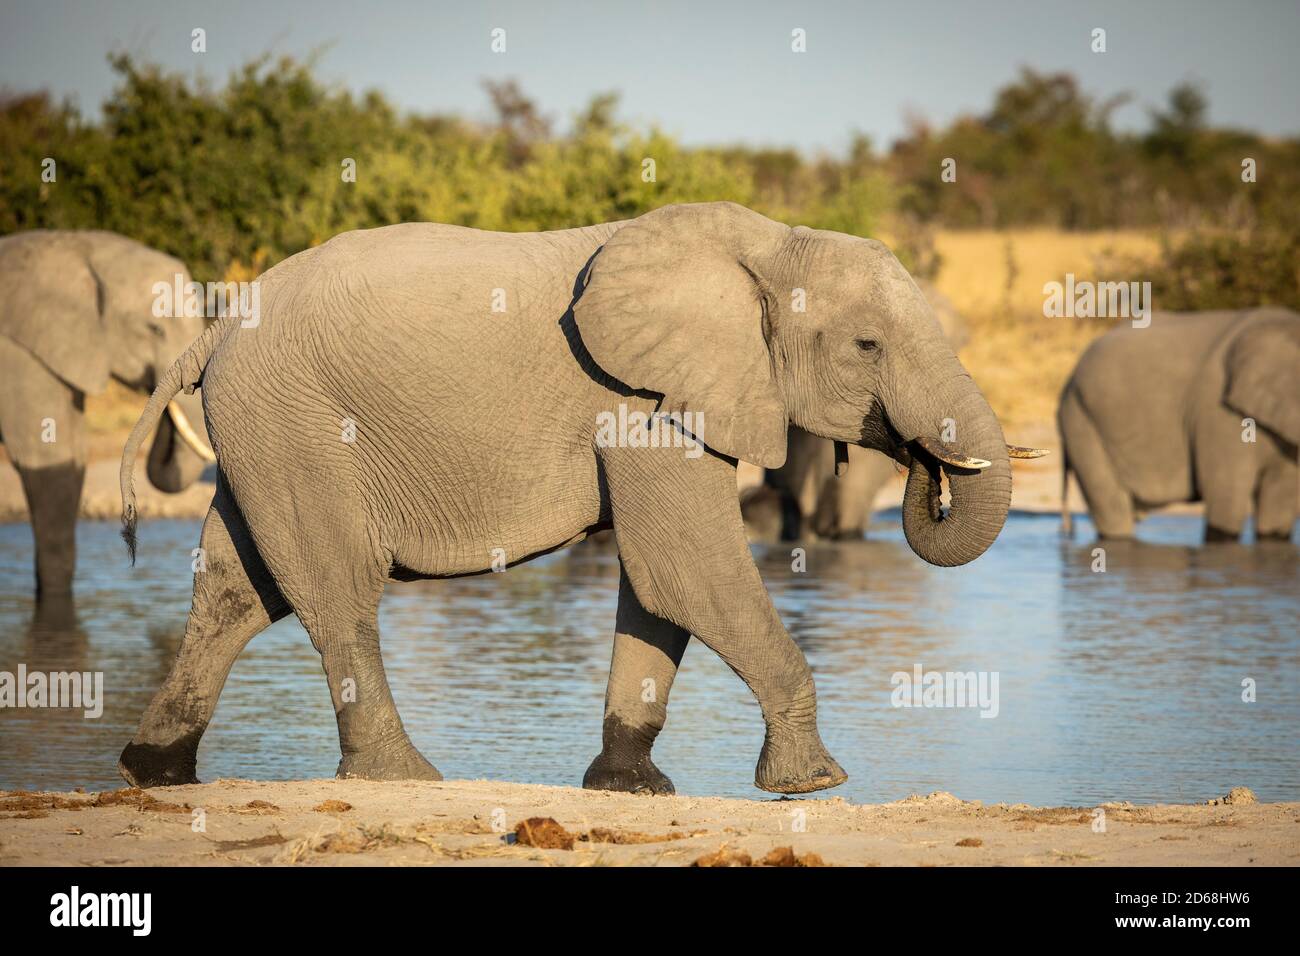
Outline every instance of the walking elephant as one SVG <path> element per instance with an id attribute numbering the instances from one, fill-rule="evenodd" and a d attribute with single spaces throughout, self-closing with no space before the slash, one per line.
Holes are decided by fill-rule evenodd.
<path id="1" fill-rule="evenodd" d="M 86 464 L 85 397 L 106 391 L 110 377 L 143 393 L 152 390 L 162 373 L 204 329 L 202 317 L 154 317 L 155 282 L 174 287 L 177 274 L 190 281 L 181 262 L 112 232 L 37 231 L 0 237 L 0 438 L 23 483 L 35 542 L 36 587 L 39 601 L 71 593 L 75 564 L 75 529 Z M 177 493 L 190 485 L 214 457 L 201 436 L 203 425 L 200 401 L 184 395 L 171 404 L 148 456 L 148 477 L 159 490 Z"/>
<path id="2" fill-rule="evenodd" d="M 1064 446 L 1063 518 L 1068 533 L 1070 516 L 1064 498 L 1073 471 L 1101 537 L 1130 538 L 1142 511 L 1176 502 L 1205 502 L 1206 541 L 1236 540 L 1253 510 L 1258 539 L 1290 539 L 1300 500 L 1297 463 L 1300 421 L 1300 315 L 1283 309 L 1155 314 L 1148 328 L 1117 327 L 1094 342 L 1084 353 L 1062 392 L 1057 419 Z"/>
<path id="3" fill-rule="evenodd" d="M 805 536 L 832 540 L 861 538 L 870 523 L 875 501 L 884 485 L 899 472 L 896 462 L 881 452 L 857 446 L 848 448 L 847 471 L 842 466 L 837 473 L 833 443 L 791 424 L 787 438 L 787 459 L 782 467 L 765 471 L 763 482 L 741 492 L 741 509 L 751 540 L 795 540 Z M 954 352 L 959 351 L 969 338 L 966 323 L 947 297 L 927 283 L 918 283 Z"/>
<path id="4" fill-rule="evenodd" d="M 612 526 L 622 566 L 601 750 L 583 778 L 588 788 L 667 794 L 673 786 L 650 759 L 676 672 L 691 634 L 720 656 L 754 691 L 767 726 L 754 782 L 770 792 L 798 793 L 836 786 L 847 777 L 819 738 L 813 674 L 772 606 L 746 543 L 735 479 L 737 458 L 776 468 L 784 461 L 789 421 L 821 437 L 885 450 L 911 469 L 903 520 L 911 549 L 930 563 L 949 566 L 972 561 L 993 543 L 1007 514 L 1012 479 L 1000 424 L 946 342 L 921 294 L 894 257 L 878 242 L 780 224 L 732 203 L 666 206 L 634 220 L 545 233 L 511 234 L 415 223 L 347 233 L 286 260 L 261 277 L 261 324 L 217 323 L 165 374 L 123 452 L 124 521 L 129 542 L 136 536 L 129 462 L 175 392 L 200 386 L 219 470 L 217 493 L 201 534 L 207 570 L 196 575 L 192 608 L 178 658 L 119 760 L 124 778 L 138 786 L 194 782 L 197 748 L 227 674 L 244 645 L 273 620 L 295 612 L 321 656 L 337 719 L 343 777 L 441 779 L 408 738 L 390 693 L 381 659 L 376 609 L 387 581 L 475 574 L 529 560 Z M 957 443 L 937 438 L 945 417 L 957 421 Z M 953 501 L 946 515 L 938 505 L 945 474 Z M 806 295 L 806 312 L 789 309 L 795 287 Z"/>

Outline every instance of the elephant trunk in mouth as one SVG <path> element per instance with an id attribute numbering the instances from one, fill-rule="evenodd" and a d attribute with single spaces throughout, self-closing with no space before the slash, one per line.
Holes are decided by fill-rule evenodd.
<path id="1" fill-rule="evenodd" d="M 936 411 L 933 422 L 922 420 L 902 432 L 911 458 L 902 509 L 902 522 L 908 544 L 921 559 L 938 566 L 958 566 L 976 559 L 993 543 L 1004 523 L 1010 506 L 1011 480 L 1008 451 L 998 420 L 968 375 L 956 377 L 951 400 L 928 406 Z M 942 442 L 942 420 L 951 418 L 956 433 L 952 442 Z M 941 478 L 949 483 L 950 505 L 946 514 L 941 507 Z"/>

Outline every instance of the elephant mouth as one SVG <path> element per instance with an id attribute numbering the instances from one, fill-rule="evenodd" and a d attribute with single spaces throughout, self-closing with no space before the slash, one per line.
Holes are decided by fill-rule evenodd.
<path id="1" fill-rule="evenodd" d="M 910 467 L 915 456 L 934 465 L 940 465 L 963 474 L 972 474 L 991 467 L 989 460 L 967 455 L 954 445 L 937 439 L 920 436 L 905 440 L 886 416 L 882 421 L 891 446 L 883 452 L 905 468 Z M 1026 446 L 1005 444 L 1007 456 L 1012 459 L 1027 460 L 1041 458 L 1051 453 L 1047 450 Z"/>

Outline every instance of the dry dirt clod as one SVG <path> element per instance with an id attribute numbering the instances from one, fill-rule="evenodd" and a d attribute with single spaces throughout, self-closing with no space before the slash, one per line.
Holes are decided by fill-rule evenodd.
<path id="1" fill-rule="evenodd" d="M 807 868 L 828 866 L 817 853 L 810 852 L 801 856 L 795 853 L 791 846 L 774 848 L 757 865 L 769 867 L 802 867 Z"/>
<path id="2" fill-rule="evenodd" d="M 732 851 L 723 846 L 713 853 L 702 856 L 695 860 L 690 866 L 694 867 L 749 867 L 753 865 L 752 857 L 744 851 Z"/>
<path id="3" fill-rule="evenodd" d="M 573 850 L 576 836 L 566 830 L 551 817 L 533 817 L 523 821 L 515 829 L 516 844 L 543 849 L 554 849 Z"/>
<path id="4" fill-rule="evenodd" d="M 691 864 L 692 867 L 802 867 L 807 868 L 828 866 L 818 854 L 810 852 L 801 856 L 796 854 L 791 846 L 774 848 L 756 864 L 747 852 L 736 850 L 730 850 L 724 845 L 714 852 L 700 857 Z"/>
<path id="5" fill-rule="evenodd" d="M 1207 805 L 1213 806 L 1224 805 L 1250 805 L 1258 802 L 1256 796 L 1248 787 L 1238 786 L 1232 788 L 1225 796 L 1207 801 Z"/>
<path id="6" fill-rule="evenodd" d="M 325 813 L 344 813 L 352 810 L 353 806 L 345 801 L 334 799 L 328 799 L 313 807 L 314 812 Z"/>
<path id="7" fill-rule="evenodd" d="M 979 838 L 971 837 L 960 839 L 955 845 L 958 847 L 983 847 L 983 840 Z"/>

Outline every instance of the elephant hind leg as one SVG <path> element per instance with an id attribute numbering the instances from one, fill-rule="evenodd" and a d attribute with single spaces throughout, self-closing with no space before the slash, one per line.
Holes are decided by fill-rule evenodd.
<path id="1" fill-rule="evenodd" d="M 288 535 L 279 535 L 276 541 L 293 541 L 290 552 L 267 554 L 268 564 L 281 588 L 320 653 L 337 722 L 341 754 L 337 777 L 379 780 L 442 780 L 440 772 L 420 754 L 408 737 L 392 696 L 381 657 L 378 610 L 390 563 L 365 560 L 351 565 L 334 563 L 338 555 L 364 555 L 370 552 L 362 527 L 354 526 L 351 540 L 345 528 L 323 521 L 297 524 Z"/>
<path id="2" fill-rule="evenodd" d="M 1100 434 L 1073 390 L 1068 390 L 1062 400 L 1058 415 L 1058 422 L 1064 443 L 1068 449 L 1069 461 L 1075 473 L 1090 514 L 1100 536 L 1104 538 L 1128 538 L 1134 536 L 1135 510 L 1132 496 L 1120 480 Z"/>
<path id="3" fill-rule="evenodd" d="M 195 557 L 193 601 L 182 644 L 170 672 L 144 714 L 139 729 L 121 755 L 118 770 L 131 785 L 146 787 L 196 782 L 197 749 L 233 663 L 250 640 L 274 621 L 287 615 L 290 610 L 263 563 L 231 497 L 219 479 L 217 492 L 204 524 L 199 555 Z"/>
<path id="4" fill-rule="evenodd" d="M 686 630 L 645 610 L 636 596 L 625 570 L 621 568 L 615 642 L 605 703 L 601 750 L 584 775 L 583 788 L 647 794 L 674 794 L 673 784 L 651 761 L 651 747 L 665 723 L 668 695 L 690 636 Z"/>

